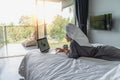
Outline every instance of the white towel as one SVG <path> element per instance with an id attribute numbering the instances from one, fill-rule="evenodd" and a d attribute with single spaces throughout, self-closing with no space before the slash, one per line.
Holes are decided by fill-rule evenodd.
<path id="1" fill-rule="evenodd" d="M 89 42 L 88 38 L 87 37 L 81 30 L 81 29 L 70 23 L 66 26 L 66 31 L 67 35 L 77 42 L 80 46 L 90 46 L 88 47 L 92 46 Z"/>

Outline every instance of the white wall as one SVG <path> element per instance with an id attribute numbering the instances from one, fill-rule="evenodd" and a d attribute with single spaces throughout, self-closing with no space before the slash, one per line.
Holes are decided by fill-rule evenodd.
<path id="1" fill-rule="evenodd" d="M 100 43 L 108 45 L 117 46 L 115 47 L 120 47 L 120 5 L 119 7 L 120 3 L 120 0 L 89 0 L 89 16 L 100 15 L 110 13 L 112 13 L 113 23 L 113 27 L 111 31 L 99 30 L 95 30 L 91 29 L 88 31 L 88 35 L 90 40 L 90 42 L 96 43 Z"/>

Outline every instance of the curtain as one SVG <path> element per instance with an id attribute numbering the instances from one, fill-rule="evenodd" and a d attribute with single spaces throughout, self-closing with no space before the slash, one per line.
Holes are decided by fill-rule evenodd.
<path id="1" fill-rule="evenodd" d="M 75 13 L 76 17 L 75 15 L 79 28 L 81 28 L 81 29 L 87 36 L 87 25 L 88 11 L 88 0 L 75 0 Z"/>

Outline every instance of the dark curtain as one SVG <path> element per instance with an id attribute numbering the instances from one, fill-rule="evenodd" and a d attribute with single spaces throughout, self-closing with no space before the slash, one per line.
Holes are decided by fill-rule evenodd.
<path id="1" fill-rule="evenodd" d="M 77 22 L 79 27 L 80 29 L 81 27 L 81 29 L 87 36 L 87 25 L 88 11 L 88 0 L 75 0 L 75 10 L 76 14 L 75 12 Z"/>

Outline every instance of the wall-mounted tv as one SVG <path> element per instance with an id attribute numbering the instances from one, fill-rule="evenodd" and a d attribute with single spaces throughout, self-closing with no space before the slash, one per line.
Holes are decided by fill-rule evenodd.
<path id="1" fill-rule="evenodd" d="M 112 28 L 112 13 L 108 13 L 110 14 L 105 14 L 101 15 L 93 16 L 90 17 L 90 27 L 94 29 L 103 30 L 111 30 Z"/>

